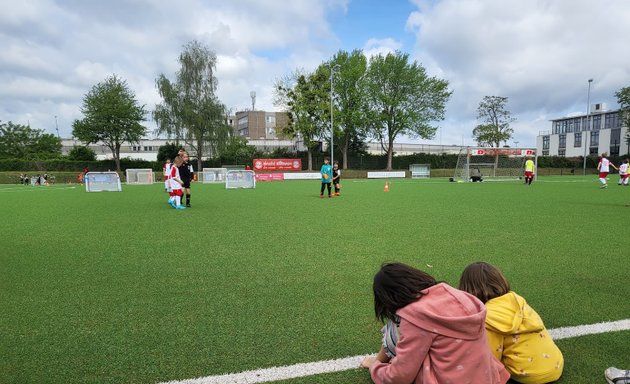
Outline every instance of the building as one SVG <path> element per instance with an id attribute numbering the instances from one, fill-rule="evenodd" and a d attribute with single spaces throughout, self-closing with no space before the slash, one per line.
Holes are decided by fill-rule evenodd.
<path id="1" fill-rule="evenodd" d="M 552 124 L 552 130 L 539 132 L 536 144 L 538 154 L 545 156 L 563 156 L 567 157 L 596 156 L 605 152 L 612 156 L 630 153 L 630 144 L 626 138 L 628 134 L 628 127 L 623 126 L 620 110 L 607 110 L 606 104 L 592 104 L 590 114 L 585 114 L 551 120 Z"/>

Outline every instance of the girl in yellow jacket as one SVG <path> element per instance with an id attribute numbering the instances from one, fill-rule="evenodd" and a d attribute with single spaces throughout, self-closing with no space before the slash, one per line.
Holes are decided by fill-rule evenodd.
<path id="1" fill-rule="evenodd" d="M 552 340 L 539 315 L 527 303 L 525 299 L 511 290 L 507 280 L 497 268 L 485 262 L 477 262 L 470 265 L 463 271 L 458 288 L 475 296 L 485 304 L 487 311 L 485 323 L 490 349 L 496 358 L 502 362 L 511 375 L 512 380 L 526 384 L 540 384 L 552 382 L 558 380 L 562 374 L 564 361 L 562 353 Z"/>

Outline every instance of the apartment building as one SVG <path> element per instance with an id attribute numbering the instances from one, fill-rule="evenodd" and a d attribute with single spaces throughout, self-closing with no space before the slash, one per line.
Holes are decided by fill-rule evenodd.
<path id="1" fill-rule="evenodd" d="M 628 134 L 628 127 L 623 126 L 620 110 L 608 110 L 605 103 L 592 104 L 589 114 L 566 117 L 551 120 L 552 126 L 551 131 L 543 131 L 538 134 L 536 145 L 538 154 L 545 156 L 564 156 L 568 157 L 593 156 L 606 152 L 612 156 L 622 155 L 630 153 L 630 144 L 626 138 Z"/>

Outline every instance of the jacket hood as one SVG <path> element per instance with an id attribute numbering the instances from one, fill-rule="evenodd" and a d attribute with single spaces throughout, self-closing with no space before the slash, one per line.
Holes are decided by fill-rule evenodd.
<path id="1" fill-rule="evenodd" d="M 396 314 L 418 327 L 430 332 L 453 338 L 457 338 L 465 340 L 475 340 L 483 333 L 486 310 L 483 304 L 475 297 L 465 292 L 455 289 L 444 283 L 440 283 L 421 292 L 425 295 L 418 300 L 398 310 Z"/>
<path id="2" fill-rule="evenodd" d="M 525 299 L 514 292 L 510 292 L 502 296 L 490 300 L 486 303 L 487 311 L 486 325 L 489 330 L 504 334 L 518 334 L 523 333 L 538 332 L 544 329 L 544 325 L 540 317 L 527 303 Z"/>

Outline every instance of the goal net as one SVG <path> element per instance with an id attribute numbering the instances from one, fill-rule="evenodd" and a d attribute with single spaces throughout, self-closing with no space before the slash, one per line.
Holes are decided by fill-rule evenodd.
<path id="1" fill-rule="evenodd" d="M 226 173 L 225 182 L 226 189 L 247 188 L 255 188 L 256 184 L 255 175 L 254 171 L 248 170 L 231 170 Z"/>
<path id="2" fill-rule="evenodd" d="M 126 184 L 153 184 L 154 180 L 154 172 L 150 169 L 126 169 Z"/>
<path id="3" fill-rule="evenodd" d="M 201 179 L 202 183 L 221 183 L 225 182 L 225 177 L 227 172 L 227 168 L 203 168 L 201 175 Z"/>
<path id="4" fill-rule="evenodd" d="M 85 176 L 84 183 L 85 181 L 86 192 L 116 191 L 118 192 L 122 191 L 122 189 L 119 175 L 115 172 L 88 172 Z"/>
<path id="5" fill-rule="evenodd" d="M 458 158 L 453 181 L 461 181 L 465 182 L 478 181 L 489 181 L 516 180 L 522 177 L 524 170 L 524 164 L 528 156 L 535 156 L 535 149 L 508 148 L 466 147 L 461 149 Z"/>

